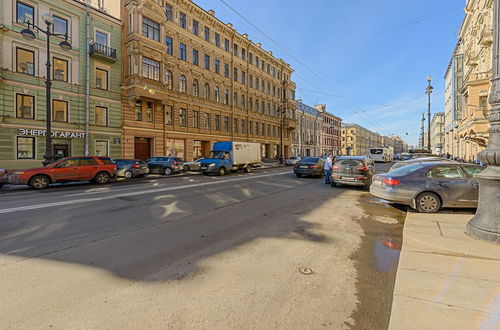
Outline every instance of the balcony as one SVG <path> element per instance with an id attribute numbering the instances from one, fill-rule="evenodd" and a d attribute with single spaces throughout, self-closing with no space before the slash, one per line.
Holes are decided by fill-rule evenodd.
<path id="1" fill-rule="evenodd" d="M 90 46 L 90 55 L 103 60 L 106 61 L 111 62 L 113 63 L 117 61 L 117 58 L 116 49 L 111 48 L 105 45 L 100 44 L 96 43 L 91 43 Z"/>
<path id="2" fill-rule="evenodd" d="M 287 129 L 296 129 L 297 127 L 297 120 L 289 118 L 285 118 L 283 121 L 284 127 Z"/>

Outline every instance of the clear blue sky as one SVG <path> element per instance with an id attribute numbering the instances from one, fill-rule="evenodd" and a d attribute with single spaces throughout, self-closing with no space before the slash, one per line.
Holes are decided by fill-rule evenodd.
<path id="1" fill-rule="evenodd" d="M 216 16 L 224 22 L 231 22 L 240 33 L 248 33 L 251 40 L 262 43 L 264 49 L 273 51 L 274 55 L 290 63 L 295 70 L 293 79 L 297 84 L 297 97 L 308 105 L 327 104 L 327 110 L 343 118 L 344 122 L 354 122 L 384 135 L 391 134 L 401 135 L 411 144 L 416 144 L 419 136 L 421 112 L 426 110 L 426 76 L 433 75 L 432 112 L 444 111 L 444 74 L 450 59 L 464 15 L 465 0 L 420 0 L 416 1 L 398 0 L 355 0 L 351 1 L 331 0 L 251 0 L 224 0 L 232 7 L 289 52 L 284 51 L 274 44 L 219 0 L 193 0 L 203 8 L 215 10 Z M 293 56 L 305 65 L 298 63 Z"/>

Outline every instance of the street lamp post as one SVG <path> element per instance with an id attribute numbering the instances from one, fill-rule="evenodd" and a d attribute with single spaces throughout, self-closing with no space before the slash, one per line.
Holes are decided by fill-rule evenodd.
<path id="1" fill-rule="evenodd" d="M 50 14 L 46 14 L 42 16 L 42 18 L 46 25 L 46 29 L 44 30 L 30 21 L 25 19 L 27 27 L 20 32 L 24 39 L 31 41 L 37 37 L 29 27 L 33 28 L 46 35 L 46 58 L 47 56 L 46 65 L 46 78 L 45 82 L 46 88 L 46 132 L 45 136 L 46 140 L 46 152 L 45 150 L 43 165 L 46 166 L 54 162 L 54 159 L 52 147 L 52 136 L 51 123 L 52 119 L 51 108 L 51 84 L 52 86 L 51 75 L 50 50 L 50 37 L 54 36 L 59 37 L 64 37 L 64 40 L 59 43 L 59 45 L 63 50 L 67 51 L 71 50 L 72 46 L 68 41 L 68 34 L 63 34 L 51 32 L 51 28 L 54 18 Z"/>
<path id="2" fill-rule="evenodd" d="M 500 203 L 497 202 L 500 200 L 500 22 L 500 0 L 494 0 L 493 25 L 493 73 L 491 81 L 491 89 L 489 99 L 492 109 L 489 118 L 490 127 L 489 132 L 489 140 L 487 148 L 478 155 L 481 161 L 488 166 L 485 170 L 475 176 L 478 180 L 479 184 L 479 196 L 478 207 L 475 216 L 468 222 L 466 230 L 467 235 L 480 239 L 497 243 L 500 243 Z"/>
<path id="3" fill-rule="evenodd" d="M 431 131 L 430 133 L 431 127 L 431 95 L 433 91 L 433 87 L 431 86 L 432 76 L 427 76 L 428 85 L 425 92 L 428 96 L 428 134 L 427 138 L 428 146 L 428 151 L 431 152 Z"/>

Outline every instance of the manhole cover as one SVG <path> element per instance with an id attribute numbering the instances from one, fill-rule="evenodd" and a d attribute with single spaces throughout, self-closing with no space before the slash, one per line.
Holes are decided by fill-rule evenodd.
<path id="1" fill-rule="evenodd" d="M 312 269 L 305 267 L 299 267 L 299 272 L 305 275 L 312 275 L 313 273 Z"/>
<path id="2" fill-rule="evenodd" d="M 373 220 L 381 223 L 388 224 L 397 224 L 398 222 L 396 219 L 388 217 L 382 216 L 372 216 L 374 217 L 369 217 Z"/>

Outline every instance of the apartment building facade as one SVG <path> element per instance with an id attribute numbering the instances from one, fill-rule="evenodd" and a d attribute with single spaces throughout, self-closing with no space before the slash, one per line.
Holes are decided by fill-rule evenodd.
<path id="1" fill-rule="evenodd" d="M 230 23 L 224 23 L 215 17 L 214 10 L 206 11 L 191 1 L 185 0 L 174 1 L 158 0 L 122 0 L 123 38 L 123 53 L 127 54 L 123 62 L 122 112 L 123 116 L 123 137 L 122 152 L 125 157 L 145 159 L 155 155 L 172 155 L 188 160 L 207 155 L 213 143 L 219 141 L 247 141 L 261 143 L 263 158 L 278 158 L 281 152 L 280 147 L 283 140 L 283 157 L 291 155 L 292 133 L 296 126 L 295 83 L 290 80 L 293 70 L 289 64 L 263 49 L 261 44 L 252 42 L 247 35 L 238 33 Z"/>
<path id="2" fill-rule="evenodd" d="M 431 152 L 440 155 L 444 153 L 445 137 L 445 112 L 438 112 L 433 115 L 431 122 L 431 129 L 430 133 L 431 141 Z"/>
<path id="3" fill-rule="evenodd" d="M 318 156 L 322 155 L 322 136 L 323 118 L 321 113 L 316 109 L 301 102 L 301 100 L 297 100 L 296 108 L 297 120 L 297 127 L 293 133 L 292 138 L 292 153 L 296 156 Z"/>
<path id="4" fill-rule="evenodd" d="M 341 151 L 341 129 L 342 119 L 338 117 L 327 111 L 325 104 L 320 104 L 313 107 L 320 112 L 322 116 L 323 120 L 322 130 L 321 135 L 322 155 L 339 155 Z"/>
<path id="5" fill-rule="evenodd" d="M 347 123 L 349 124 L 342 124 L 341 132 L 342 150 L 342 155 L 350 155 L 357 156 L 370 154 L 369 153 L 370 148 L 382 146 L 383 143 L 382 138 L 379 134 L 371 131 L 357 124 Z"/>
<path id="6" fill-rule="evenodd" d="M 85 2 L 74 0 L 51 1 L 47 0 L 5 0 L 0 3 L 0 25 L 1 60 L 0 79 L 0 167 L 13 168 L 26 168 L 40 165 L 45 153 L 46 115 L 46 90 L 45 85 L 47 53 L 45 35 L 32 28 L 36 38 L 31 41 L 24 40 L 19 32 L 27 27 L 26 20 L 46 29 L 45 20 L 52 19 L 51 31 L 67 35 L 72 49 L 66 52 L 58 45 L 65 38 L 51 37 L 50 57 L 52 82 L 51 113 L 53 154 L 57 157 L 88 154 L 119 157 L 121 149 L 121 102 L 120 89 L 121 67 L 118 62 L 120 58 L 121 20 L 109 14 L 105 7 L 96 7 L 90 2 L 88 8 Z M 87 30 L 87 8 L 89 17 Z"/>

